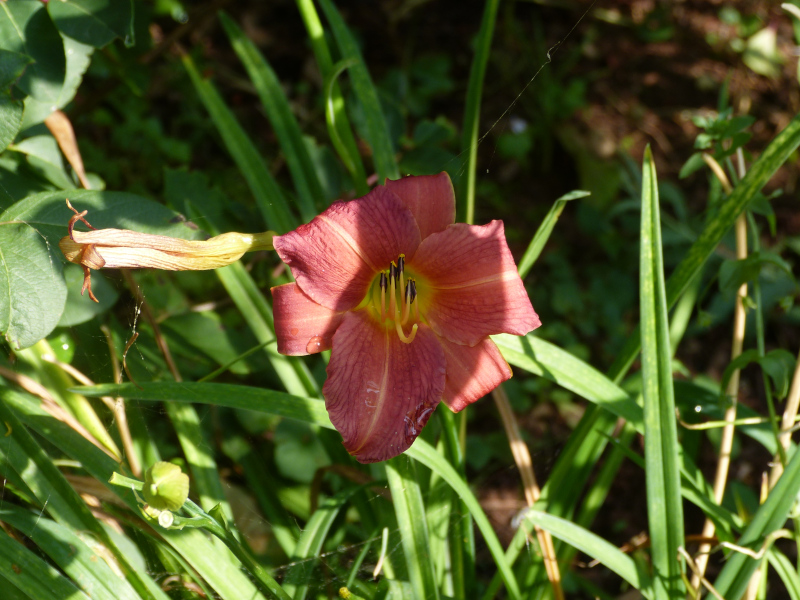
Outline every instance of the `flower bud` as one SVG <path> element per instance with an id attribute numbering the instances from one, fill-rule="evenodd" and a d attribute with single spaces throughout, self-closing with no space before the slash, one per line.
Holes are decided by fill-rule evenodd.
<path id="1" fill-rule="evenodd" d="M 181 507 L 188 497 L 189 487 L 189 477 L 181 471 L 180 467 L 172 463 L 160 461 L 151 466 L 146 472 L 143 490 L 143 495 L 149 506 L 161 511 L 176 511 Z"/>

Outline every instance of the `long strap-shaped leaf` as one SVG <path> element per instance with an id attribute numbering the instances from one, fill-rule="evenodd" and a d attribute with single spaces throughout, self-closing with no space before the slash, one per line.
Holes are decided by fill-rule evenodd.
<path id="1" fill-rule="evenodd" d="M 265 164 L 254 145 L 212 84 L 201 76 L 190 57 L 186 54 L 183 58 L 184 65 L 201 100 L 208 111 L 228 151 L 239 168 L 251 190 L 268 228 L 279 233 L 286 233 L 296 226 L 296 220 L 289 209 L 286 199 Z"/>
<path id="2" fill-rule="evenodd" d="M 393 501 L 410 581 L 416 598 L 438 599 L 439 595 L 436 583 L 428 535 L 428 527 L 425 508 L 414 463 L 405 456 L 399 456 L 387 462 L 386 471 Z"/>
<path id="3" fill-rule="evenodd" d="M 159 383 L 143 383 L 139 389 L 132 384 L 108 384 L 79 388 L 80 392 L 88 396 L 98 396 L 111 395 L 129 399 L 156 401 L 168 399 L 172 401 L 207 403 L 222 406 L 259 411 L 307 422 L 332 429 L 323 401 L 296 396 L 273 390 L 228 384 L 163 382 Z M 449 484 L 464 502 L 472 515 L 497 566 L 510 598 L 521 598 L 518 583 L 505 557 L 503 549 L 485 513 L 467 484 L 450 464 L 429 444 L 419 437 L 405 455 L 417 460 L 436 473 Z"/>
<path id="4" fill-rule="evenodd" d="M 400 176 L 386 122 L 377 92 L 363 58 L 354 38 L 331 0 L 319 0 L 333 33 L 343 60 L 355 63 L 348 70 L 352 83 L 354 92 L 362 105 L 366 126 L 365 135 L 372 149 L 374 164 L 381 184 L 386 178 L 395 180 Z"/>
<path id="5" fill-rule="evenodd" d="M 276 74 L 253 43 L 226 13 L 220 12 L 219 17 L 225 31 L 229 38 L 234 49 L 247 70 L 277 137 L 298 195 L 301 214 L 304 221 L 310 221 L 317 213 L 315 206 L 323 201 L 322 185 L 304 142 L 300 128 L 293 114 Z"/>
<path id="6" fill-rule="evenodd" d="M 658 192 L 655 167 L 649 146 L 645 152 L 643 172 L 640 254 L 640 291 L 645 442 L 646 482 L 649 527 L 654 574 L 653 583 L 654 596 L 657 600 L 680 597 L 685 593 L 678 558 L 678 548 L 683 546 L 683 517 L 680 480 L 679 458 L 672 375 L 667 306 L 664 280 Z"/>
<path id="7" fill-rule="evenodd" d="M 787 519 L 800 489 L 800 452 L 795 451 L 779 480 L 757 512 L 737 543 L 758 552 L 765 540 L 766 536 L 783 526 Z M 733 551 L 714 584 L 718 592 L 727 600 L 738 600 L 744 592 L 755 569 L 759 566 L 760 562 L 738 551 Z"/>

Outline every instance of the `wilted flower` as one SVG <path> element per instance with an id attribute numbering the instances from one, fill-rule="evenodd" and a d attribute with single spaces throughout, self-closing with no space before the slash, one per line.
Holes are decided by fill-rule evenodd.
<path id="1" fill-rule="evenodd" d="M 273 231 L 257 234 L 225 233 L 203 241 L 187 240 L 118 229 L 95 229 L 84 218 L 88 211 L 78 212 L 67 199 L 67 206 L 75 213 L 68 223 L 68 235 L 59 240 L 59 247 L 68 261 L 81 265 L 84 271 L 84 280 L 81 293 L 88 290 L 91 299 L 98 302 L 91 290 L 90 269 L 111 268 L 151 268 L 165 270 L 208 270 L 225 266 L 239 259 L 246 252 L 258 250 L 272 250 Z M 75 231 L 74 226 L 79 219 L 93 231 L 85 232 Z"/>
<path id="2" fill-rule="evenodd" d="M 454 411 L 459 411 L 511 377 L 511 370 L 488 335 L 503 333 L 523 335 L 540 326 L 505 240 L 503 223 L 495 220 L 484 226 L 455 224 L 455 195 L 447 173 L 432 176 L 410 177 L 378 186 L 365 197 L 348 202 L 337 202 L 309 223 L 272 241 L 276 250 L 297 281 L 273 288 L 275 326 L 279 352 L 291 355 L 310 354 L 333 348 L 323 392 L 331 421 L 343 437 L 345 448 L 361 462 L 382 461 L 402 453 L 412 444 L 441 399 Z"/>

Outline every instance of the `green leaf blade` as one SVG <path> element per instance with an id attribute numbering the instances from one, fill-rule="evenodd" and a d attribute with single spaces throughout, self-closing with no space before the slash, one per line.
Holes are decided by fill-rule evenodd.
<path id="1" fill-rule="evenodd" d="M 646 482 L 649 526 L 654 574 L 653 584 L 654 598 L 677 598 L 685 594 L 678 557 L 678 548 L 684 546 L 679 450 L 672 379 L 671 355 L 665 286 L 664 282 L 658 194 L 655 167 L 649 147 L 645 153 L 643 171 L 640 262 L 640 288 L 645 444 Z"/>

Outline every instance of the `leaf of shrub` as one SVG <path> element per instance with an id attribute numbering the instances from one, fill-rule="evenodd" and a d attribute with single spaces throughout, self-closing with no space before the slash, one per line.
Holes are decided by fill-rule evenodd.
<path id="1" fill-rule="evenodd" d="M 118 37 L 126 40 L 126 44 L 132 43 L 133 37 L 133 6 L 130 0 L 62 0 L 48 3 L 48 11 L 57 28 L 66 35 L 80 42 L 99 48 L 103 47 Z"/>
<path id="2" fill-rule="evenodd" d="M 25 93 L 43 102 L 53 102 L 57 100 L 64 83 L 66 71 L 66 59 L 62 39 L 49 17 L 46 6 L 37 0 L 16 0 L 12 2 L 3 2 L 0 6 L 0 48 L 28 55 L 36 62 L 30 65 L 19 80 L 18 85 Z"/>
<path id="3" fill-rule="evenodd" d="M 26 223 L 5 220 L 0 214 L 0 331 L 14 350 L 28 347 L 45 337 L 54 329 L 62 313 L 66 299 L 66 288 L 61 272 L 61 260 L 53 255 L 54 249 L 35 229 Z"/>
<path id="4" fill-rule="evenodd" d="M 13 141 L 21 127 L 23 112 L 23 106 L 21 102 L 12 100 L 7 94 L 0 94 L 0 153 Z"/>
<path id="5" fill-rule="evenodd" d="M 756 348 L 744 352 L 729 364 L 724 373 L 720 389 L 725 390 L 734 371 L 743 368 L 752 363 L 758 363 L 771 380 L 776 398 L 779 400 L 787 396 L 789 383 L 795 368 L 795 357 L 788 351 L 781 349 L 772 350 L 761 358 Z"/>

